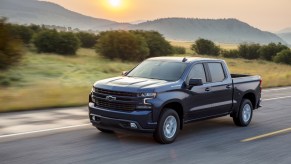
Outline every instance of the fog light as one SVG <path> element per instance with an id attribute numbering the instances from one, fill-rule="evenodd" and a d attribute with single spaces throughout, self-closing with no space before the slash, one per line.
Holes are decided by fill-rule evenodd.
<path id="1" fill-rule="evenodd" d="M 134 123 L 130 123 L 130 127 L 136 129 L 137 129 L 137 125 Z"/>
<path id="2" fill-rule="evenodd" d="M 92 114 L 92 120 L 96 121 L 95 118 L 94 114 L 93 116 Z"/>

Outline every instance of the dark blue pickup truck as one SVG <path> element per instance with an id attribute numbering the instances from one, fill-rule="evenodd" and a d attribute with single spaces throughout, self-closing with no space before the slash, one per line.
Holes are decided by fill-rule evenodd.
<path id="1" fill-rule="evenodd" d="M 103 132 L 110 132 L 122 130 L 153 133 L 154 138 L 161 143 L 172 143 L 176 138 L 183 125 L 194 121 L 223 116 L 230 115 L 237 126 L 246 126 L 251 122 L 253 110 L 260 107 L 261 99 L 261 87 L 262 81 L 260 76 L 255 76 L 236 74 L 230 74 L 226 64 L 224 60 L 190 57 L 185 58 L 179 57 L 157 57 L 148 59 L 144 61 L 128 72 L 123 72 L 123 76 L 111 78 L 99 81 L 95 83 L 89 97 L 89 115 L 92 125 L 96 127 Z"/>

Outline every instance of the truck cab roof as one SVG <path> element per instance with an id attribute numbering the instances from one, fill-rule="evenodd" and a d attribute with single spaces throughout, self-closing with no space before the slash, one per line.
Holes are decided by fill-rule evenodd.
<path id="1" fill-rule="evenodd" d="M 192 63 L 198 61 L 218 61 L 220 62 L 224 60 L 216 59 L 207 58 L 195 57 L 152 57 L 154 58 L 150 58 L 147 60 L 152 60 L 167 61 L 179 62 Z"/>

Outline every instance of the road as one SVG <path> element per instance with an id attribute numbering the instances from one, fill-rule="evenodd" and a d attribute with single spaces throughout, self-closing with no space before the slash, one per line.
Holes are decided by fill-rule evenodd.
<path id="1" fill-rule="evenodd" d="M 152 139 L 151 135 L 127 134 L 115 133 L 117 134 L 105 134 L 98 131 L 88 123 L 86 107 L 61 109 L 54 109 L 37 111 L 10 113 L 0 114 L 0 164 L 6 164 L 19 163 L 23 164 L 46 163 L 75 163 L 114 164 L 118 163 L 125 164 L 162 163 L 177 163 L 181 164 L 188 163 L 270 163 L 282 163 L 291 164 L 291 87 L 283 88 L 269 89 L 263 91 L 263 107 L 255 111 L 252 123 L 247 127 L 236 127 L 229 116 L 194 123 L 186 125 L 176 140 L 173 144 L 165 145 L 158 144 Z"/>

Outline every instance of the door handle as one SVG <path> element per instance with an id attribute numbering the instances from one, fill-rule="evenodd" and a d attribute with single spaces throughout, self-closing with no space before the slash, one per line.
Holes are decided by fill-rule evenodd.
<path id="1" fill-rule="evenodd" d="M 226 85 L 227 90 L 228 89 L 231 88 L 231 85 Z"/>
<path id="2" fill-rule="evenodd" d="M 206 89 L 205 87 L 205 91 L 209 92 L 210 90 L 211 89 L 207 87 Z"/>

